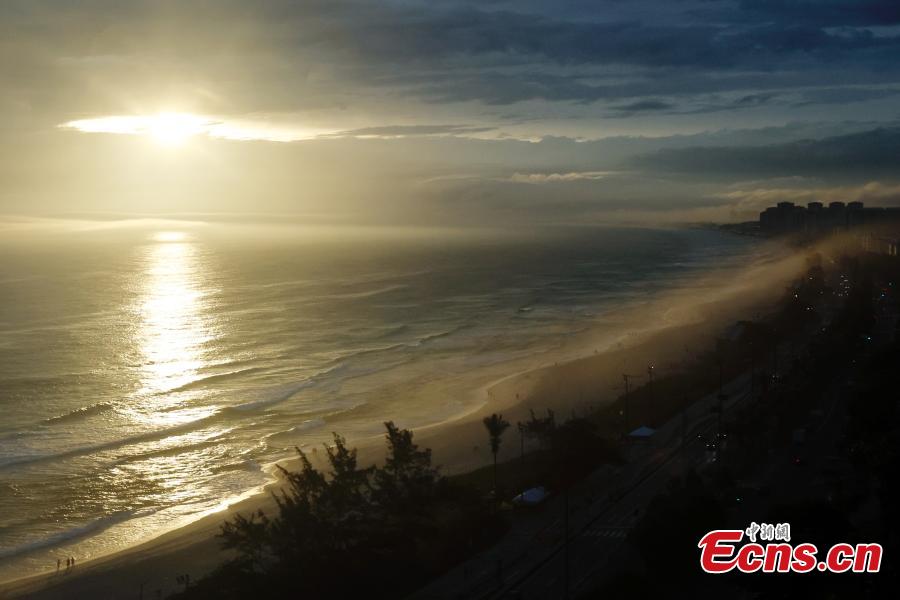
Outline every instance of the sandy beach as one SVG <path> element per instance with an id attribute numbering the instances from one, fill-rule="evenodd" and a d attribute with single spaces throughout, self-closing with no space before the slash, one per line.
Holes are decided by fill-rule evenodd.
<path id="1" fill-rule="evenodd" d="M 645 369 L 648 364 L 655 364 L 660 371 L 675 370 L 694 355 L 705 351 L 739 319 L 751 319 L 768 310 L 804 263 L 801 255 L 732 273 L 719 275 L 721 282 L 706 282 L 702 296 L 684 289 L 663 295 L 618 316 L 629 333 L 619 337 L 572 350 L 560 357 L 550 357 L 544 366 L 508 375 L 474 392 L 484 398 L 481 408 L 455 421 L 416 430 L 416 442 L 433 450 L 434 461 L 448 474 L 461 473 L 487 464 L 490 458 L 480 417 L 500 411 L 510 423 L 526 419 L 530 410 L 554 409 L 560 416 L 601 406 L 618 397 L 622 372 Z M 195 580 L 227 560 L 215 537 L 222 522 L 234 513 L 272 508 L 270 495 L 261 493 L 179 529 L 124 551 L 79 564 L 69 572 L 54 573 L 8 582 L 0 586 L 0 598 L 140 598 L 164 597 L 180 588 L 176 577 L 188 573 Z M 349 441 L 359 449 L 359 461 L 364 465 L 381 461 L 384 443 L 380 437 Z M 501 461 L 518 454 L 518 446 L 509 435 L 500 453 Z M 321 460 L 323 451 L 310 457 Z M 291 469 L 291 461 L 284 461 L 284 466 Z"/>

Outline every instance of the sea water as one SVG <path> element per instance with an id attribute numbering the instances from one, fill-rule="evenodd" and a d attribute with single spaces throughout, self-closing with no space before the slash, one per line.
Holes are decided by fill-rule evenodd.
<path id="1" fill-rule="evenodd" d="M 487 399 L 475 393 L 479 385 L 531 360 L 544 362 L 572 336 L 603 325 L 604 315 L 689 280 L 699 272 L 741 263 L 755 248 L 752 240 L 704 229 L 570 228 L 518 231 L 215 225 L 154 221 L 0 232 L 0 573 L 1 580 L 55 568 L 56 559 L 76 555 L 81 561 L 128 546 L 211 511 L 271 480 L 265 466 L 301 447 L 317 446 L 337 430 L 352 440 L 377 434 L 387 418 L 412 428 L 444 422 L 477 408 Z"/>

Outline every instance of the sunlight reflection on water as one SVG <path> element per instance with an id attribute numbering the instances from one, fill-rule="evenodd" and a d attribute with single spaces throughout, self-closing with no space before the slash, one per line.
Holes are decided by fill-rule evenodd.
<path id="1" fill-rule="evenodd" d="M 140 320 L 136 341 L 144 358 L 140 390 L 142 394 L 156 394 L 180 387 L 196 379 L 198 371 L 206 365 L 203 346 L 213 338 L 204 315 L 205 301 L 210 291 L 196 244 L 175 232 L 162 232 L 154 237 L 157 242 L 147 247 L 143 257 L 143 293 L 137 309 Z M 177 402 L 177 394 L 167 400 Z M 156 409 L 172 407 L 155 405 Z M 166 402 L 161 396 L 157 401 Z"/>

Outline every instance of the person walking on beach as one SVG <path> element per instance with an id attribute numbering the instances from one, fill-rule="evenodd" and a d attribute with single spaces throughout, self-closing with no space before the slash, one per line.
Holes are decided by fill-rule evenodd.
<path id="1" fill-rule="evenodd" d="M 67 557 L 66 562 L 66 572 L 68 572 L 70 568 L 70 563 L 71 559 Z"/>
<path id="2" fill-rule="evenodd" d="M 75 564 L 75 560 L 74 556 L 70 558 L 71 562 L 71 565 L 73 569 Z"/>
<path id="3" fill-rule="evenodd" d="M 56 570 L 57 574 L 60 570 L 61 568 L 61 559 L 59 558 L 57 558 L 57 563 Z"/>

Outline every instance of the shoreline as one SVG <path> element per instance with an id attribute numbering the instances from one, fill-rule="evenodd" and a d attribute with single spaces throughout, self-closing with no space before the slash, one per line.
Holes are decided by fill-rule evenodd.
<path id="1" fill-rule="evenodd" d="M 510 422 L 527 418 L 530 409 L 541 412 L 548 408 L 563 414 L 585 407 L 585 399 L 595 407 L 615 400 L 619 393 L 614 384 L 620 379 L 620 366 L 650 360 L 664 366 L 682 357 L 681 343 L 687 340 L 699 348 L 742 318 L 749 318 L 748 311 L 765 309 L 779 298 L 781 286 L 761 288 L 749 269 L 742 269 L 744 283 L 718 293 L 716 298 L 699 301 L 695 298 L 672 298 L 672 291 L 636 307 L 622 309 L 622 320 L 636 326 L 644 312 L 658 313 L 656 325 L 649 327 L 627 327 L 618 335 L 609 336 L 601 351 L 596 345 L 581 342 L 554 361 L 561 348 L 548 352 L 548 361 L 494 379 L 470 392 L 483 400 L 470 410 L 452 419 L 415 429 L 416 443 L 432 449 L 435 464 L 441 465 L 445 475 L 459 475 L 490 463 L 480 417 L 493 412 L 502 412 Z M 216 511 L 139 544 L 91 559 L 68 574 L 46 572 L 0 583 L 0 597 L 58 598 L 76 595 L 133 595 L 142 581 L 149 595 L 160 589 L 165 594 L 176 590 L 175 574 L 188 572 L 194 580 L 224 562 L 228 555 L 219 548 L 216 535 L 222 522 L 239 512 L 246 513 L 275 506 L 269 494 L 279 486 L 277 480 Z M 382 434 L 348 441 L 357 448 L 360 465 L 380 463 L 384 453 Z M 774 267 L 791 262 L 777 280 L 789 281 L 800 261 L 796 256 L 775 262 Z M 665 314 L 685 308 L 699 315 L 695 320 L 669 322 Z M 507 460 L 518 453 L 518 446 L 509 437 L 501 448 L 500 461 Z M 275 463 L 292 470 L 297 460 L 288 458 Z M 307 453 L 319 468 L 325 453 Z M 734 273 L 728 273 L 723 280 L 731 283 Z M 771 269 L 773 264 L 768 264 L 754 268 Z"/>

